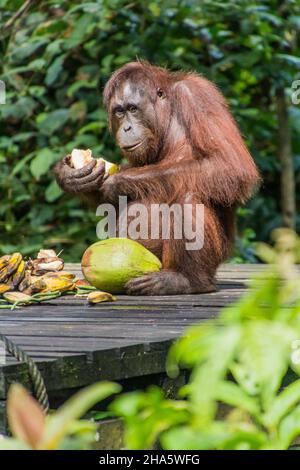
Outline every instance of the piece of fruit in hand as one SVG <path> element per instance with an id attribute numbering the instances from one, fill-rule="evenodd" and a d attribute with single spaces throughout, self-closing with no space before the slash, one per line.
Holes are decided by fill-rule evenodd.
<path id="1" fill-rule="evenodd" d="M 91 162 L 93 160 L 92 153 L 90 149 L 85 150 L 79 149 L 74 149 L 71 154 L 69 161 L 70 161 L 70 166 L 75 169 L 80 169 Z M 96 166 L 99 166 L 103 161 L 105 165 L 105 171 L 106 175 L 111 175 L 119 171 L 119 167 L 115 164 L 107 161 L 100 157 L 97 161 Z"/>
<path id="2" fill-rule="evenodd" d="M 79 149 L 73 149 L 71 156 L 70 162 L 72 167 L 75 169 L 80 169 L 85 166 L 93 160 L 92 153 L 93 152 L 89 149 L 85 150 Z"/>

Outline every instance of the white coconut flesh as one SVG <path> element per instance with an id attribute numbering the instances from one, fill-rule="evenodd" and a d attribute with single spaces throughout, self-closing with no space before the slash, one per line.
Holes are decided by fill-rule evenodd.
<path id="1" fill-rule="evenodd" d="M 92 151 L 89 149 L 85 150 L 79 149 L 73 149 L 71 156 L 70 162 L 72 167 L 75 169 L 80 169 L 90 163 L 93 159 L 92 155 Z M 99 166 L 103 161 L 105 164 L 105 173 L 111 175 L 117 172 L 119 168 L 118 169 L 118 165 L 115 164 L 107 161 L 102 158 L 98 158 L 97 161 L 96 166 Z"/>

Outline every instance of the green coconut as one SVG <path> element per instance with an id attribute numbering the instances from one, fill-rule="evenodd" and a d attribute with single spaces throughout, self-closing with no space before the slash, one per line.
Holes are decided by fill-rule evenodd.
<path id="1" fill-rule="evenodd" d="M 121 293 L 125 291 L 124 287 L 127 282 L 132 279 L 152 272 L 158 272 L 161 268 L 161 263 L 159 259 L 142 245 L 136 241 L 125 238 L 110 238 L 105 240 L 97 242 L 90 246 L 85 252 L 82 259 L 82 271 L 85 278 L 88 282 L 100 290 L 112 293 Z"/>

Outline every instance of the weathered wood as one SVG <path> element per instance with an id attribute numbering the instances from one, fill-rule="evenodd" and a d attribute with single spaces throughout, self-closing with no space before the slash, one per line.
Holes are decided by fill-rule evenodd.
<path id="1" fill-rule="evenodd" d="M 8 432 L 8 426 L 6 412 L 6 402 L 2 400 L 0 400 L 0 434 L 7 434 Z"/>
<path id="2" fill-rule="evenodd" d="M 123 435 L 123 424 L 121 419 L 111 419 L 109 420 L 104 420 L 99 422 L 97 436 L 97 441 L 94 443 L 93 448 L 95 450 L 118 450 L 124 448 Z"/>
<path id="3" fill-rule="evenodd" d="M 182 335 L 187 327 L 200 321 L 214 319 L 219 313 L 221 308 L 240 298 L 246 292 L 248 278 L 256 272 L 263 272 L 264 265 L 227 265 L 222 266 L 218 273 L 218 291 L 210 294 L 180 296 L 144 297 L 118 296 L 117 302 L 89 306 L 85 299 L 67 296 L 39 305 L 23 307 L 12 311 L 0 310 L 0 333 L 7 336 L 26 351 L 36 362 L 43 376 L 50 397 L 69 395 L 79 388 L 103 379 L 119 381 L 123 383 L 141 378 L 146 383 L 156 374 L 163 374 L 164 388 L 174 386 L 165 378 L 165 363 L 169 347 L 175 339 Z M 10 384 L 16 381 L 23 383 L 28 389 L 32 386 L 26 364 L 21 364 L 8 355 L 5 365 L 0 366 L 0 400 L 2 400 L 0 410 L 0 426 L 5 429 L 4 412 L 4 404 Z M 66 269 L 72 271 L 81 277 L 80 265 L 66 265 Z"/>

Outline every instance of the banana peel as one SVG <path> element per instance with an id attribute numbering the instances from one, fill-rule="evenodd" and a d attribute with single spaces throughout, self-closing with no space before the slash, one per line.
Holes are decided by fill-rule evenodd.
<path id="1" fill-rule="evenodd" d="M 34 281 L 31 279 L 29 286 L 22 291 L 24 294 L 31 295 L 44 291 L 45 287 L 46 289 L 46 284 L 43 279 L 39 278 L 38 279 Z"/>
<path id="2" fill-rule="evenodd" d="M 7 292 L 3 294 L 3 298 L 9 303 L 13 304 L 17 303 L 20 305 L 22 305 L 32 303 L 32 299 L 30 295 L 27 295 L 21 292 L 17 292 L 13 291 L 14 292 Z"/>
<path id="3" fill-rule="evenodd" d="M 8 284 L 2 283 L 0 285 L 0 295 L 1 295 L 10 290 L 11 288 L 12 287 Z"/>
<path id="4" fill-rule="evenodd" d="M 44 293 L 45 292 L 49 292 L 58 291 L 62 292 L 71 291 L 75 289 L 75 285 L 73 281 L 73 280 L 67 278 L 62 276 L 58 277 L 52 277 L 44 276 L 41 282 L 45 284 L 45 286 L 40 292 Z"/>
<path id="5" fill-rule="evenodd" d="M 62 258 L 59 258 L 55 251 L 51 249 L 47 250 L 48 249 L 41 249 L 38 253 L 36 259 L 30 259 L 28 263 L 28 267 L 30 270 L 32 275 L 42 275 L 48 272 L 62 271 L 64 267 L 64 262 Z"/>
<path id="6" fill-rule="evenodd" d="M 54 258 L 58 257 L 57 256 L 55 250 L 51 249 L 40 249 L 37 255 L 37 259 Z"/>
<path id="7" fill-rule="evenodd" d="M 35 303 L 46 300 L 54 296 L 58 296 L 62 293 L 72 292 L 76 293 L 78 290 L 76 275 L 68 271 L 63 271 L 64 261 L 56 255 L 55 250 L 40 250 L 36 259 L 27 261 L 23 259 L 22 255 L 18 252 L 0 257 L 0 296 L 9 304 L 23 305 Z M 103 301 L 114 300 L 110 294 L 105 293 L 101 293 L 101 296 L 91 300 L 96 303 Z M 87 281 L 81 280 L 86 288 Z M 89 289 L 96 289 L 89 285 Z"/>
<path id="8" fill-rule="evenodd" d="M 18 290 L 21 292 L 22 292 L 29 288 L 32 282 L 30 271 L 26 269 L 24 275 L 24 276 L 22 280 L 18 286 Z"/>
<path id="9" fill-rule="evenodd" d="M 1 269 L 0 274 L 0 283 L 3 283 L 7 281 L 15 272 L 18 268 L 22 260 L 22 255 L 17 252 L 12 254 L 9 258 L 8 263 L 6 266 Z"/>
<path id="10" fill-rule="evenodd" d="M 0 271 L 8 265 L 9 260 L 10 256 L 9 255 L 5 255 L 0 258 Z"/>
<path id="11" fill-rule="evenodd" d="M 19 285 L 22 281 L 25 275 L 25 273 L 26 265 L 24 260 L 21 260 L 21 261 L 17 269 L 11 278 L 11 282 L 13 287 L 15 288 L 19 286 Z"/>
<path id="12" fill-rule="evenodd" d="M 66 279 L 73 280 L 75 279 L 76 275 L 70 272 L 66 271 L 60 271 L 58 272 L 49 272 L 43 275 L 42 278 L 62 278 Z"/>
<path id="13" fill-rule="evenodd" d="M 109 293 L 101 291 L 92 291 L 94 292 L 90 292 L 87 297 L 89 303 L 91 304 L 95 304 L 103 302 L 111 301 L 115 301 L 117 300 L 116 297 Z"/>

